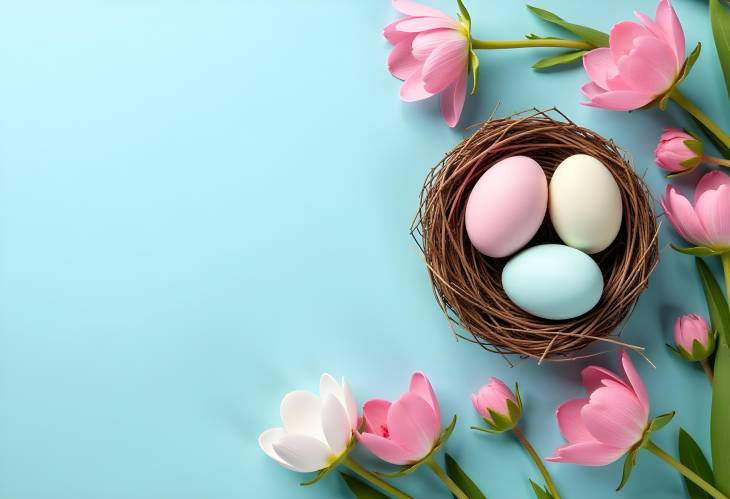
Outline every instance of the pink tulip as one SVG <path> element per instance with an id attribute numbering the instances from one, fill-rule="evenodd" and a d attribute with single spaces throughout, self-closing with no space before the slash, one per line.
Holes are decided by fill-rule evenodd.
<path id="1" fill-rule="evenodd" d="M 568 443 L 556 449 L 554 456 L 546 459 L 550 461 L 579 464 L 587 466 L 600 466 L 610 464 L 618 459 L 641 441 L 648 424 L 649 410 L 649 401 L 643 383 L 626 352 L 622 351 L 619 356 L 623 372 L 623 379 L 606 369 L 595 366 L 589 366 L 582 371 L 583 383 L 589 397 L 567 401 L 559 407 L 556 413 L 558 424 L 561 432 Z"/>
<path id="2" fill-rule="evenodd" d="M 674 337 L 677 347 L 677 351 L 686 359 L 692 361 L 702 361 L 711 355 L 714 350 L 715 345 L 714 334 L 706 320 L 701 316 L 694 314 L 688 314 L 678 318 L 674 326 Z"/>
<path id="3" fill-rule="evenodd" d="M 706 247 L 718 252 L 724 252 L 730 250 L 730 177 L 722 171 L 714 171 L 704 175 L 700 180 L 695 190 L 694 201 L 694 206 L 672 186 L 667 186 L 666 195 L 662 197 L 661 204 L 670 222 L 678 233 L 686 240 L 697 246 Z"/>
<path id="4" fill-rule="evenodd" d="M 394 45 L 387 61 L 389 69 L 394 76 L 404 81 L 400 91 L 401 100 L 408 102 L 422 100 L 441 93 L 441 112 L 447 124 L 452 128 L 456 125 L 460 117 L 465 101 L 470 47 L 468 27 L 438 10 L 409 0 L 392 0 L 394 8 L 407 16 L 391 23 L 384 28 L 384 37 Z"/>
<path id="5" fill-rule="evenodd" d="M 656 17 L 654 21 L 641 13 L 635 12 L 642 24 L 628 21 L 624 21 L 614 25 L 610 32 L 609 48 L 597 48 L 585 55 L 583 59 L 585 69 L 592 82 L 582 87 L 581 91 L 589 100 L 585 104 L 590 106 L 622 111 L 634 110 L 644 106 L 663 95 L 672 87 L 679 77 L 685 61 L 685 40 L 683 30 L 675 11 L 668 0 L 660 0 L 656 10 Z"/>
<path id="6" fill-rule="evenodd" d="M 359 441 L 370 451 L 384 461 L 398 465 L 411 464 L 419 461 L 430 453 L 438 441 L 441 429 L 439 404 L 428 379 L 422 372 L 415 372 L 411 379 L 409 390 L 393 403 L 383 400 L 374 399 L 365 403 L 363 408 L 364 432 L 357 434 Z"/>
<path id="7" fill-rule="evenodd" d="M 509 388 L 499 379 L 492 377 L 488 383 L 480 388 L 477 394 L 471 394 L 471 400 L 476 410 L 483 418 L 493 431 L 503 432 L 512 429 L 518 422 L 521 416 L 521 402 Z"/>
<path id="8" fill-rule="evenodd" d="M 666 128 L 662 134 L 655 150 L 655 155 L 656 163 L 662 168 L 672 173 L 678 173 L 689 172 L 693 170 L 702 162 L 703 156 L 703 144 L 693 136 L 681 130 L 674 128 Z"/>

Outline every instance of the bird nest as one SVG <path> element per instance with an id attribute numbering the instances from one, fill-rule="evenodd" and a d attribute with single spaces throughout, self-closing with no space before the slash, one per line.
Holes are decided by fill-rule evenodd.
<path id="1" fill-rule="evenodd" d="M 640 294 L 647 286 L 649 277 L 658 260 L 657 232 L 658 226 L 652 207 L 652 198 L 645 184 L 616 145 L 590 130 L 576 125 L 555 108 L 544 111 L 530 110 L 507 118 L 491 119 L 453 149 L 428 174 L 421 194 L 420 207 L 412 228 L 412 233 L 423 253 L 436 298 L 455 334 L 496 353 L 513 354 L 540 359 L 561 360 L 578 358 L 577 352 L 597 340 L 621 344 L 619 327 L 631 311 Z M 478 252 L 469 241 L 465 226 L 465 212 L 468 196 L 477 181 L 487 169 L 502 159 L 517 155 L 529 156 L 541 165 L 549 181 L 556 167 L 566 158 L 575 154 L 588 154 L 600 160 L 614 176 L 620 190 L 623 207 L 623 220 L 619 234 L 607 249 L 592 256 L 602 271 L 605 285 L 601 299 L 591 311 L 579 317 L 567 320 L 548 320 L 531 315 L 517 307 L 506 295 L 501 284 L 501 272 L 508 259 L 487 257 Z M 541 227 L 528 246 L 561 242 L 547 215 Z"/>

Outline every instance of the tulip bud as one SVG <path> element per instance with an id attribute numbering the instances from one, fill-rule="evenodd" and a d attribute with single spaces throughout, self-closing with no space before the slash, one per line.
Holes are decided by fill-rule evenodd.
<path id="1" fill-rule="evenodd" d="M 676 350 L 685 359 L 691 361 L 702 361 L 709 357 L 713 352 L 715 348 L 715 340 L 714 333 L 704 318 L 695 314 L 688 314 L 678 318 L 674 326 L 674 336 L 676 344 Z"/>
<path id="2" fill-rule="evenodd" d="M 667 128 L 662 134 L 655 150 L 655 155 L 656 163 L 662 168 L 673 174 L 689 172 L 693 170 L 703 161 L 704 153 L 703 143 L 696 137 L 679 129 Z"/>
<path id="3" fill-rule="evenodd" d="M 477 394 L 471 394 L 471 400 L 476 410 L 481 416 L 492 432 L 502 432 L 510 430 L 519 422 L 522 414 L 522 403 L 519 393 L 518 387 L 516 385 L 516 395 L 499 379 L 492 377 L 488 383 L 480 388 Z"/>

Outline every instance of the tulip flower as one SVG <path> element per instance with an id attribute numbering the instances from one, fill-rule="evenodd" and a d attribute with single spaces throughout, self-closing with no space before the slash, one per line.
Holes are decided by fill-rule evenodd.
<path id="1" fill-rule="evenodd" d="M 705 256 L 717 254 L 724 255 L 730 250 L 730 176 L 720 171 L 714 171 L 704 175 L 700 180 L 696 188 L 694 198 L 694 206 L 672 186 L 667 186 L 666 194 L 661 199 L 662 207 L 674 229 L 686 240 L 696 246 L 695 248 L 674 248 L 683 252 L 701 256 Z"/>
<path id="2" fill-rule="evenodd" d="M 290 470 L 300 472 L 320 472 L 314 479 L 302 485 L 309 485 L 319 480 L 337 464 L 341 463 L 384 490 L 399 498 L 404 499 L 408 496 L 368 471 L 347 455 L 355 443 L 354 434 L 358 426 L 358 418 L 357 407 L 348 384 L 344 377 L 339 384 L 330 374 L 321 375 L 319 395 L 303 390 L 287 393 L 281 401 L 280 414 L 283 426 L 266 430 L 258 438 L 259 445 L 266 454 L 280 465 Z"/>
<path id="3" fill-rule="evenodd" d="M 710 326 L 704 318 L 696 314 L 688 314 L 680 317 L 676 320 L 674 327 L 674 336 L 677 350 L 682 357 L 690 361 L 703 361 L 709 357 L 714 351 L 715 343 L 714 333 Z"/>
<path id="4" fill-rule="evenodd" d="M 461 499 L 466 499 L 466 495 L 459 488 L 446 474 L 433 457 L 448 438 L 456 422 L 455 415 L 449 427 L 442 431 L 440 408 L 438 400 L 427 377 L 422 372 L 417 372 L 412 375 L 409 390 L 394 402 L 377 399 L 367 401 L 363 407 L 364 431 L 356 434 L 360 443 L 379 458 L 389 463 L 405 466 L 397 475 L 409 473 L 422 464 L 427 464 L 455 495 Z"/>
<path id="5" fill-rule="evenodd" d="M 703 142 L 697 137 L 684 131 L 674 128 L 666 128 L 662 134 L 655 150 L 655 158 L 658 165 L 672 175 L 689 173 L 703 162 L 709 163 L 721 166 L 730 167 L 730 160 L 705 155 Z"/>
<path id="6" fill-rule="evenodd" d="M 651 439 L 651 435 L 667 424 L 675 413 L 667 413 L 650 420 L 650 403 L 644 384 L 626 352 L 622 350 L 618 355 L 622 371 L 620 376 L 602 367 L 590 366 L 582 371 L 583 384 L 589 397 L 571 400 L 562 404 L 555 413 L 560 431 L 568 443 L 556 449 L 554 456 L 546 459 L 553 462 L 572 463 L 587 466 L 603 466 L 612 463 L 625 455 L 624 474 L 618 489 L 624 486 L 636 462 L 636 455 L 640 449 L 645 448 L 670 465 L 713 497 L 724 498 L 723 494 L 696 474 L 681 464 L 657 446 Z"/>
<path id="7" fill-rule="evenodd" d="M 522 402 L 517 385 L 514 393 L 498 378 L 492 377 L 488 383 L 480 388 L 477 394 L 471 394 L 471 400 L 477 413 L 481 415 L 488 428 L 473 426 L 472 429 L 490 433 L 501 433 L 511 430 L 515 436 L 535 462 L 547 484 L 546 488 L 536 493 L 540 498 L 544 495 L 557 499 L 561 498 L 552 479 L 539 456 L 517 425 L 522 415 Z M 531 481 L 533 488 L 541 488 Z"/>

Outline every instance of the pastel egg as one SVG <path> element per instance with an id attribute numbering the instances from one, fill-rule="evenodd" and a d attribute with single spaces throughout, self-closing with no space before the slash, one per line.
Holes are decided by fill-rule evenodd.
<path id="1" fill-rule="evenodd" d="M 502 286 L 507 296 L 521 309 L 537 317 L 554 320 L 563 320 L 577 317 L 591 310 L 600 300 L 603 290 L 603 277 L 599 267 L 591 257 L 583 252 L 565 245 L 546 244 L 528 248 L 512 258 L 505 266 L 502 273 Z"/>
<path id="2" fill-rule="evenodd" d="M 607 248 L 616 237 L 620 229 L 622 220 L 622 203 L 620 191 L 612 173 L 597 159 L 584 153 L 567 157 L 554 172 L 549 185 L 549 212 L 552 223 L 562 241 L 568 245 L 590 254 L 597 253 Z"/>
<path id="3" fill-rule="evenodd" d="M 471 192 L 467 201 L 465 216 L 466 231 L 471 242 L 476 249 L 483 254 L 492 257 L 503 257 L 514 253 L 530 241 L 541 225 L 546 213 L 548 192 L 547 181 L 543 170 L 537 162 L 525 156 L 515 156 L 501 160 L 489 168 L 479 179 Z"/>

